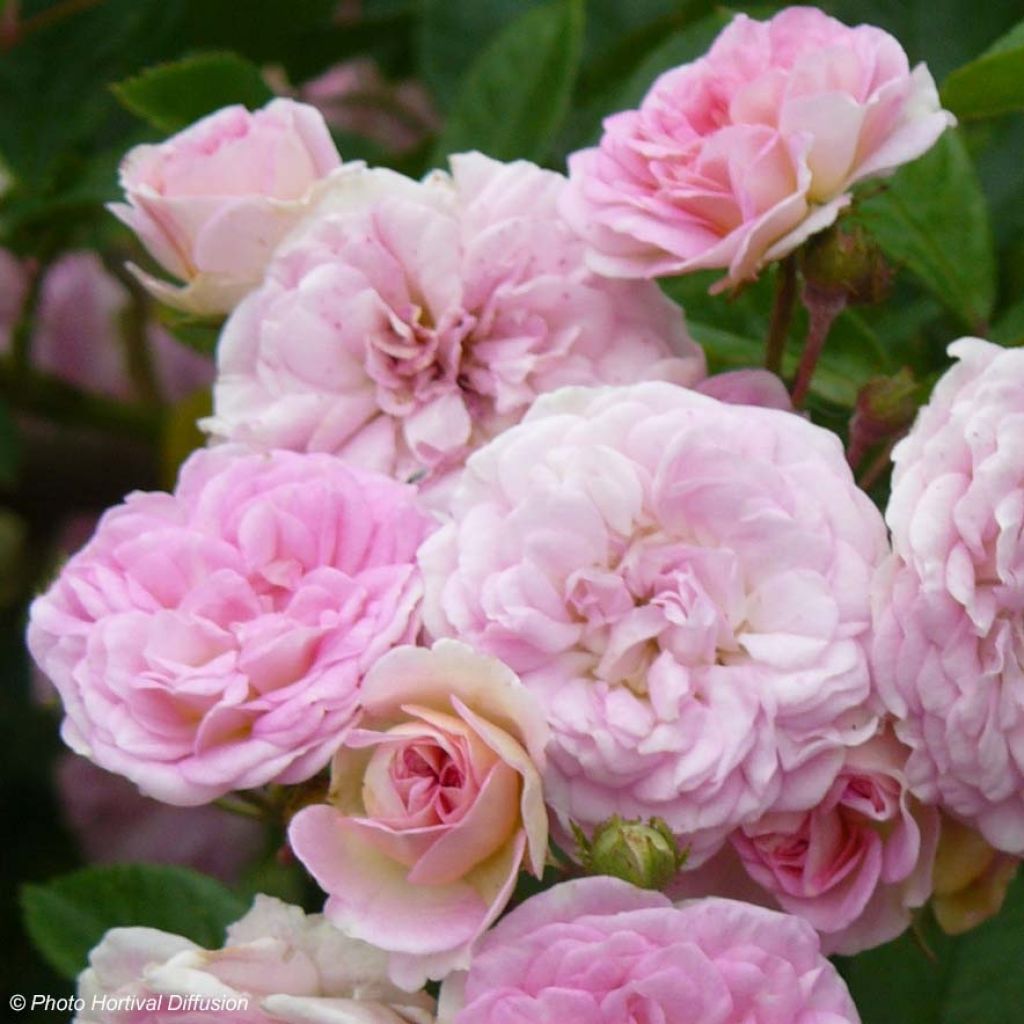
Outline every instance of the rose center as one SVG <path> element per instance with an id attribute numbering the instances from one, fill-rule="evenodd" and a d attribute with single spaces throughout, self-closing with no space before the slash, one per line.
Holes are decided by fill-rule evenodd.
<path id="1" fill-rule="evenodd" d="M 408 813 L 412 814 L 432 809 L 439 821 L 445 822 L 458 813 L 463 804 L 467 781 L 466 771 L 457 759 L 437 745 L 419 743 L 402 748 L 397 752 L 391 763 L 392 782 L 396 791 L 401 797 Z"/>
<path id="2" fill-rule="evenodd" d="M 657 538 L 645 538 L 643 543 L 633 545 L 607 567 L 575 571 L 566 581 L 566 603 L 584 625 L 583 643 L 597 658 L 594 677 L 611 684 L 626 686 L 639 695 L 647 694 L 646 676 L 654 660 L 667 651 L 681 666 L 696 667 L 725 663 L 740 652 L 737 637 L 744 625 L 745 597 L 732 553 L 695 547 L 680 549 L 678 543 L 658 543 Z"/>

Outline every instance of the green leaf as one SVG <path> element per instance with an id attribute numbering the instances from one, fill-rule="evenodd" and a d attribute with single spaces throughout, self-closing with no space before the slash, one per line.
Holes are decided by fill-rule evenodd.
<path id="1" fill-rule="evenodd" d="M 448 153 L 476 149 L 502 161 L 521 158 L 542 162 L 566 113 L 579 64 L 583 27 L 583 0 L 558 0 L 528 12 L 509 25 L 479 56 L 465 78 L 437 149 L 438 164 Z"/>
<path id="2" fill-rule="evenodd" d="M 193 871 L 178 867 L 143 865 L 117 865 L 85 868 L 43 884 L 30 884 L 22 886 L 21 900 L 26 930 L 40 953 L 60 974 L 73 979 L 87 964 L 88 953 L 111 927 L 147 926 L 186 937 L 209 949 L 222 945 L 226 926 L 244 914 L 245 904 L 217 882 Z"/>
<path id="3" fill-rule="evenodd" d="M 1018 874 L 1000 913 L 972 931 L 955 938 L 942 934 L 928 914 L 922 915 L 921 933 L 930 957 L 910 933 L 889 944 L 845 960 L 840 965 L 865 1024 L 1019 1024 L 1024 998 L 1024 973 L 1020 969 L 1020 952 L 1024 945 L 1024 877 Z"/>
<path id="4" fill-rule="evenodd" d="M 880 193 L 863 201 L 855 215 L 868 227 L 891 260 L 912 272 L 970 331 L 983 332 L 994 305 L 996 286 L 996 270 L 991 228 L 986 204 L 975 170 L 959 132 L 948 130 L 927 154 L 901 169 Z"/>
<path id="5" fill-rule="evenodd" d="M 1024 345 L 1024 298 L 1023 298 L 1004 313 L 994 325 L 990 333 L 991 340 L 1006 346 L 1017 346 Z"/>
<path id="6" fill-rule="evenodd" d="M 961 119 L 991 117 L 1024 109 L 1024 20 L 1001 38 L 988 50 L 976 59 L 952 72 L 946 79 L 941 92 L 943 104 Z"/>
<path id="7" fill-rule="evenodd" d="M 103 4 L 84 5 L 25 37 L 0 57 L 0 154 L 19 182 L 37 192 L 46 189 L 78 153 L 108 144 L 122 116 L 106 85 L 128 76 L 145 63 L 168 58 L 174 39 L 181 8 L 180 0 L 146 3 L 135 0 L 104 0 Z M 28 16 L 31 10 L 23 4 L 23 15 Z"/>
<path id="8" fill-rule="evenodd" d="M 255 65 L 234 53 L 221 52 L 201 54 L 147 69 L 136 76 L 111 86 L 122 105 L 163 132 L 174 133 L 191 124 L 204 115 L 230 104 L 242 104 L 250 108 L 260 107 L 272 98 L 272 93 Z"/>
<path id="9" fill-rule="evenodd" d="M 421 0 L 421 13 L 417 41 L 420 74 L 443 110 L 449 109 L 458 99 L 464 76 L 481 52 L 481 45 L 486 46 L 518 16 L 541 5 L 541 0 Z"/>

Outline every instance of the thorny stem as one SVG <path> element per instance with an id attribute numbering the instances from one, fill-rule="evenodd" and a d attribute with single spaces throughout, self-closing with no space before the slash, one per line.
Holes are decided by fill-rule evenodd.
<path id="1" fill-rule="evenodd" d="M 824 290 L 805 282 L 802 298 L 810 316 L 807 336 L 791 393 L 793 407 L 799 409 L 807 395 L 814 372 L 830 330 L 836 318 L 847 304 L 845 294 L 839 291 Z"/>
<path id="2" fill-rule="evenodd" d="M 765 367 L 770 371 L 777 374 L 781 371 L 784 351 L 793 313 L 796 296 L 796 266 L 795 257 L 791 255 L 782 261 L 777 273 L 775 292 L 765 356 Z"/>

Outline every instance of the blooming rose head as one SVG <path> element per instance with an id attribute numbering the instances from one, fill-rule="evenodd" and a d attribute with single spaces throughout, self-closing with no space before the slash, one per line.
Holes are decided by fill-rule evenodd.
<path id="1" fill-rule="evenodd" d="M 926 151 L 954 119 L 940 108 L 934 82 L 923 64 L 911 71 L 900 43 L 883 31 L 865 24 L 851 29 L 812 7 L 792 7 L 761 23 L 739 14 L 719 36 L 706 56 L 661 75 L 638 108 L 608 117 L 599 146 L 570 157 L 570 185 L 562 205 L 563 212 L 589 244 L 588 261 L 595 271 L 619 277 L 655 277 L 711 268 L 727 270 L 721 288 L 754 277 L 764 263 L 789 253 L 811 234 L 830 225 L 850 199 L 848 188 L 860 179 L 889 172 Z"/>
<path id="2" fill-rule="evenodd" d="M 135 782 L 146 794 L 176 805 L 201 804 L 236 789 L 305 780 L 326 765 L 357 708 L 360 679 L 382 653 L 416 635 L 421 585 L 413 558 L 431 524 L 416 506 L 412 489 L 328 457 L 281 452 L 253 454 L 229 446 L 195 452 L 183 467 L 175 493 L 135 493 L 102 517 L 94 538 L 67 563 L 51 589 L 32 604 L 27 642 L 38 664 L 54 683 L 64 704 L 63 738 L 75 751 Z"/>
<path id="3" fill-rule="evenodd" d="M 886 516 L 891 529 L 895 559 L 876 579 L 876 634 L 873 659 L 879 694 L 896 718 L 899 737 L 912 748 L 906 771 L 912 790 L 926 802 L 940 804 L 953 815 L 978 828 L 990 844 L 1009 854 L 1024 854 L 1024 592 L 1024 353 L 967 337 L 948 348 L 959 361 L 940 380 L 908 435 L 895 449 L 891 497 Z"/>
<path id="4" fill-rule="evenodd" d="M 801 919 L 733 901 L 711 898 L 673 906 L 667 897 L 607 877 L 566 882 L 530 899 L 507 916 L 484 939 L 467 975 L 450 978 L 442 988 L 439 1020 L 444 1024 L 494 1024 L 499 1021 L 558 1022 L 562 1024 L 619 1024 L 625 1020 L 677 1024 L 858 1024 L 859 1018 L 843 980 L 820 952 L 816 933 Z"/>
<path id="5" fill-rule="evenodd" d="M 887 549 L 881 516 L 853 483 L 837 437 L 795 415 L 772 409 L 730 405 L 670 384 L 653 382 L 625 388 L 569 388 L 540 399 L 523 421 L 472 456 L 454 493 L 450 521 L 420 551 L 426 588 L 424 623 L 434 635 L 454 635 L 508 663 L 542 702 L 553 732 L 544 794 L 565 828 L 573 821 L 588 829 L 616 813 L 627 819 L 661 817 L 690 851 L 688 866 L 698 865 L 730 830 L 772 809 L 807 811 L 826 795 L 842 763 L 846 744 L 872 734 L 875 722 L 860 710 L 870 691 L 866 652 L 869 579 Z"/>
<path id="6" fill-rule="evenodd" d="M 499 914 L 511 896 L 520 867 L 541 876 L 547 849 L 548 827 L 540 780 L 548 731 L 538 703 L 507 667 L 456 642 L 441 640 L 431 649 L 399 648 L 380 660 L 365 680 L 362 693 L 364 712 L 358 727 L 347 734 L 333 761 L 330 804 L 305 808 L 293 818 L 288 835 L 293 850 L 328 894 L 325 915 L 345 932 L 391 952 L 391 978 L 410 989 L 468 964 L 471 946 Z"/>
<path id="7" fill-rule="evenodd" d="M 829 792 L 813 810 L 803 813 L 774 813 L 736 831 L 731 840 L 749 874 L 788 912 L 802 916 L 822 933 L 825 950 L 849 955 L 896 938 L 910 923 L 910 909 L 922 906 L 931 893 L 931 871 L 939 832 L 937 811 L 919 806 L 910 798 L 902 772 L 907 752 L 887 731 L 847 751 L 845 762 Z"/>
<path id="8" fill-rule="evenodd" d="M 476 153 L 452 157 L 452 176 L 438 173 L 419 183 L 385 170 L 356 169 L 333 180 L 310 224 L 289 241 L 270 266 L 267 281 L 229 318 L 219 348 L 214 417 L 205 424 L 214 435 L 258 445 L 328 452 L 403 479 L 428 471 L 432 482 L 461 463 L 470 450 L 518 420 L 538 394 L 567 384 L 623 383 L 663 376 L 688 385 L 704 375 L 703 353 L 686 335 L 680 310 L 650 284 L 602 280 L 585 269 L 581 243 L 557 215 L 556 204 L 566 180 L 523 161 L 505 165 Z"/>
<path id="9" fill-rule="evenodd" d="M 159 145 L 142 145 L 131 150 L 121 163 L 120 178 L 128 203 L 110 205 L 111 211 L 136 233 L 156 262 L 187 285 L 179 289 L 132 267 L 140 280 L 160 301 L 199 314 L 228 313 L 245 293 L 259 283 L 273 249 L 308 209 L 318 183 L 340 165 L 340 159 L 322 117 L 314 107 L 279 98 L 252 114 L 241 106 L 230 106 L 208 116 Z"/>
<path id="10" fill-rule="evenodd" d="M 112 928 L 89 955 L 89 967 L 79 976 L 78 995 L 82 1007 L 72 1024 L 167 1024 L 187 1020 L 189 1024 L 372 1024 L 432 1024 L 432 1000 L 424 994 L 408 994 L 397 989 L 385 978 L 385 955 L 360 941 L 345 937 L 319 915 L 306 916 L 301 909 L 258 894 L 250 912 L 228 928 L 225 948 L 207 951 L 183 937 L 144 927 Z M 189 1012 L 174 1009 L 174 997 L 192 998 L 197 1005 Z M 145 1011 L 145 1000 L 157 1000 L 162 1010 Z"/>

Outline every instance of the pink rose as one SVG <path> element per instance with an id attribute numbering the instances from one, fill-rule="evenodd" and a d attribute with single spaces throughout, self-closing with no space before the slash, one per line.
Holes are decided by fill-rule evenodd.
<path id="1" fill-rule="evenodd" d="M 509 901 L 521 867 L 541 877 L 547 849 L 548 827 L 540 780 L 548 731 L 538 703 L 507 667 L 454 641 L 440 641 L 431 649 L 404 647 L 382 658 L 368 675 L 361 690 L 364 713 L 357 728 L 347 734 L 333 761 L 331 803 L 302 809 L 292 821 L 288 835 L 293 851 L 329 894 L 325 915 L 346 933 L 390 952 L 391 978 L 410 990 L 468 964 L 471 947 Z"/>
<path id="2" fill-rule="evenodd" d="M 600 145 L 570 156 L 570 185 L 562 205 L 563 212 L 589 244 L 588 261 L 595 271 L 619 277 L 655 277 L 711 268 L 726 269 L 720 289 L 755 277 L 763 264 L 786 255 L 813 233 L 827 227 L 850 200 L 849 187 L 867 177 L 888 173 L 928 150 L 954 118 L 941 109 L 934 83 L 923 63 L 911 71 L 900 43 L 882 30 L 865 25 L 851 29 L 814 8 L 794 6 L 761 23 L 739 14 L 721 34 L 706 56 L 661 75 L 637 109 L 608 117 Z"/>
<path id="3" fill-rule="evenodd" d="M 808 813 L 774 813 L 738 830 L 731 839 L 748 873 L 789 913 L 800 915 L 821 933 L 826 951 L 850 955 L 891 940 L 903 932 L 910 922 L 910 910 L 922 906 L 931 894 L 931 873 L 939 831 L 938 813 L 932 808 L 917 807 L 908 794 L 903 771 L 907 751 L 887 732 L 847 751 L 845 763 L 823 801 Z"/>
<path id="4" fill-rule="evenodd" d="M 89 955 L 89 966 L 78 978 L 78 997 L 83 1007 L 72 1024 L 226 1024 L 433 1024 L 433 1001 L 423 993 L 407 994 L 390 985 L 385 974 L 385 957 L 380 951 L 342 935 L 319 915 L 306 916 L 301 909 L 258 894 L 249 913 L 228 928 L 224 949 L 205 950 L 183 937 L 144 927 L 112 928 Z M 186 1003 L 190 996 L 198 1005 L 186 1010 L 176 1000 Z M 145 1010 L 148 999 L 161 1009 Z"/>
<path id="5" fill-rule="evenodd" d="M 979 829 L 991 845 L 1014 856 L 1024 854 L 1024 650 L 1020 621 L 1024 589 L 1024 353 L 966 337 L 950 346 L 949 353 L 960 360 L 940 380 L 907 437 L 895 448 L 891 498 L 887 512 L 896 558 L 876 579 L 876 635 L 873 658 L 880 696 L 897 719 L 897 734 L 912 750 L 906 771 L 913 792 Z"/>
<path id="6" fill-rule="evenodd" d="M 136 492 L 103 516 L 92 540 L 67 563 L 53 586 L 32 604 L 27 641 L 37 664 L 56 686 L 65 708 L 62 736 L 73 750 L 135 782 L 144 793 L 171 804 L 205 804 L 233 789 L 305 780 L 325 766 L 357 708 L 360 679 L 382 653 L 416 635 L 421 585 L 412 559 L 431 524 L 415 505 L 413 490 L 328 457 L 279 452 L 255 455 L 227 446 L 195 453 L 185 462 L 174 494 Z"/>
<path id="7" fill-rule="evenodd" d="M 563 177 L 522 161 L 505 165 L 473 152 L 453 157 L 451 177 L 439 172 L 419 183 L 385 170 L 355 169 L 332 180 L 311 223 L 290 240 L 270 266 L 266 283 L 242 303 L 228 321 L 219 348 L 214 417 L 204 424 L 213 435 L 257 445 L 329 452 L 404 480 L 427 471 L 430 485 L 460 465 L 471 450 L 521 418 L 537 394 L 568 384 L 624 383 L 663 376 L 689 385 L 704 376 L 703 353 L 687 336 L 680 311 L 651 284 L 607 281 L 584 267 L 582 245 L 556 214 L 557 199 L 566 185 Z"/>
<path id="8" fill-rule="evenodd" d="M 253 114 L 240 106 L 227 107 L 208 116 L 159 145 L 142 145 L 131 150 L 121 164 L 120 178 L 128 203 L 110 205 L 111 211 L 137 234 L 149 252 L 162 267 L 187 285 L 179 289 L 132 267 L 142 283 L 162 302 L 199 314 L 228 313 L 245 293 L 258 284 L 274 248 L 309 208 L 318 184 L 341 164 L 322 116 L 315 108 L 279 98 Z"/>
<path id="9" fill-rule="evenodd" d="M 486 936 L 466 976 L 449 978 L 441 991 L 440 1024 L 496 1024 L 500 1021 L 570 1024 L 618 1024 L 626 1020 L 678 1024 L 859 1024 L 858 1014 L 840 975 L 821 953 L 814 929 L 798 918 L 728 900 L 704 899 L 675 906 L 662 894 L 638 889 L 616 879 L 597 877 L 563 883 L 526 901 Z"/>
<path id="10" fill-rule="evenodd" d="M 552 730 L 545 795 L 565 828 L 571 820 L 589 828 L 617 813 L 626 818 L 660 816 L 690 849 L 690 867 L 707 857 L 732 829 L 771 810 L 808 811 L 825 797 L 844 761 L 845 747 L 873 733 L 875 720 L 860 709 L 871 693 L 867 662 L 869 578 L 887 550 L 882 518 L 855 485 L 836 436 L 796 416 L 773 409 L 728 405 L 668 383 L 647 383 L 624 388 L 568 388 L 539 399 L 523 423 L 499 436 L 470 459 L 452 498 L 452 520 L 425 543 L 420 553 L 426 588 L 424 623 L 433 635 L 452 635 L 507 662 L 542 701 Z"/>

